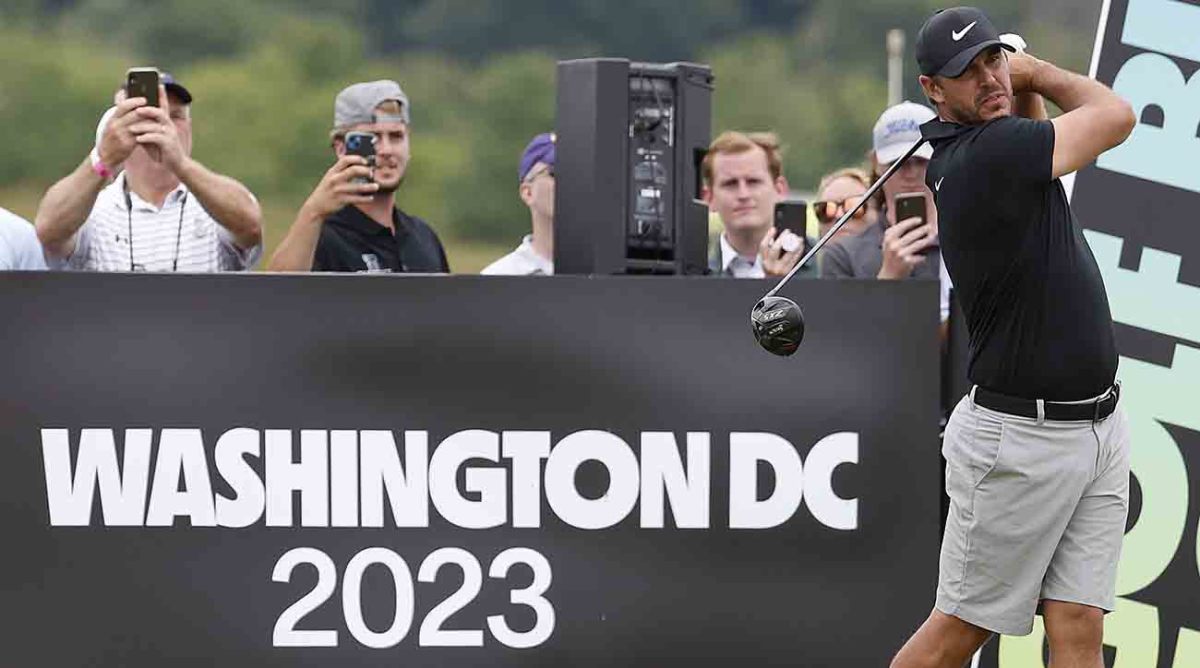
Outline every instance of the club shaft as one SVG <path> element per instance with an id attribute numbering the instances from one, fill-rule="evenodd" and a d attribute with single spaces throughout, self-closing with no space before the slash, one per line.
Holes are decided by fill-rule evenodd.
<path id="1" fill-rule="evenodd" d="M 924 140 L 919 140 L 900 158 L 894 162 L 876 182 L 867 190 L 859 204 L 844 214 L 823 237 L 821 237 L 790 271 L 778 283 L 765 297 L 775 296 L 792 278 L 800 269 L 804 267 L 831 238 L 836 235 L 851 217 L 870 202 L 871 198 L 896 171 L 924 144 Z"/>

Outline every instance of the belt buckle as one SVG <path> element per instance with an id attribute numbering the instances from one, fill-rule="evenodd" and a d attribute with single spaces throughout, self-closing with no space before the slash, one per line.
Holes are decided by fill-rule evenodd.
<path id="1" fill-rule="evenodd" d="M 1094 404 L 1095 408 L 1093 421 L 1098 422 L 1100 418 L 1101 407 L 1108 402 L 1112 402 L 1115 411 L 1115 404 L 1118 402 L 1120 394 L 1120 383 L 1116 382 L 1105 395 Z"/>

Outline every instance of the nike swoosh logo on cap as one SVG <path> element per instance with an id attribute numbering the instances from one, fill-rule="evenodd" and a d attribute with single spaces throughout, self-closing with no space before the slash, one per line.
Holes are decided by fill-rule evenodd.
<path id="1" fill-rule="evenodd" d="M 952 39 L 957 42 L 962 40 L 971 29 L 976 25 L 977 21 L 974 21 L 964 28 L 963 28 L 961 32 L 957 31 L 952 31 Z"/>

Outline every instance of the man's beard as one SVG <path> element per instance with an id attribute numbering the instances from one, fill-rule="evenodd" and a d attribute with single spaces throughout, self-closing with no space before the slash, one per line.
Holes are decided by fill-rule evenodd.
<path id="1" fill-rule="evenodd" d="M 969 106 L 948 105 L 955 119 L 959 124 L 966 125 L 979 125 L 986 122 L 983 115 L 982 106 L 976 103 Z M 1012 98 L 1013 97 L 1009 96 L 1009 107 L 1011 113 Z M 995 116 L 986 120 L 991 120 L 1000 116 Z"/>
<path id="2" fill-rule="evenodd" d="M 961 125 L 978 125 L 984 123 L 978 108 L 973 105 L 969 106 L 965 105 L 949 104 L 949 109 L 951 113 L 953 120 Z"/>
<path id="3" fill-rule="evenodd" d="M 378 195 L 390 195 L 397 191 L 404 181 L 405 175 L 403 174 L 392 184 L 385 184 L 377 181 L 379 188 L 375 194 Z"/>

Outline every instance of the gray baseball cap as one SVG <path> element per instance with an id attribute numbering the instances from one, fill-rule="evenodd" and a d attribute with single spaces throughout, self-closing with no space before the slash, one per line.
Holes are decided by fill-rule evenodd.
<path id="1" fill-rule="evenodd" d="M 400 119 L 406 124 L 410 123 L 410 109 L 409 100 L 397 82 L 389 80 L 380 80 L 371 82 L 357 83 L 342 90 L 336 97 L 334 113 L 334 130 L 342 130 L 360 124 L 370 124 L 376 122 L 376 108 L 382 103 L 394 100 L 400 104 Z"/>

